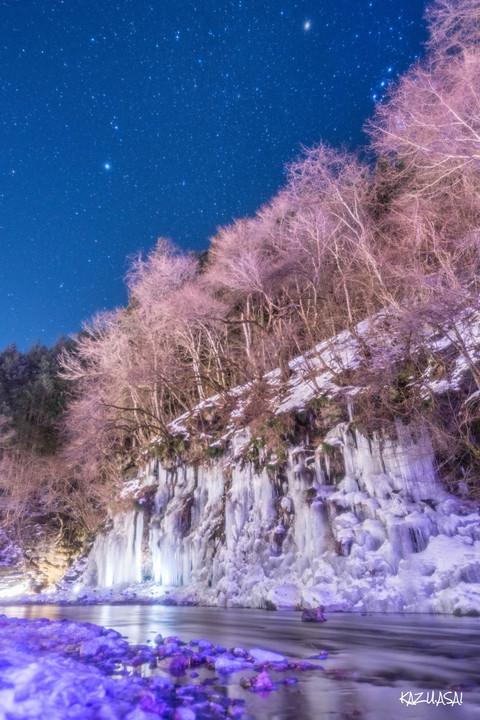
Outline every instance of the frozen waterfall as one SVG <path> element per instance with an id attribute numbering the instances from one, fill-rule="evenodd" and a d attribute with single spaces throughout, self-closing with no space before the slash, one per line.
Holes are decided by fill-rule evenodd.
<path id="1" fill-rule="evenodd" d="M 180 463 L 168 469 L 152 461 L 146 469 L 144 485 L 156 487 L 151 512 L 131 511 L 114 517 L 112 530 L 97 537 L 89 558 L 83 581 L 90 586 L 105 587 L 139 584 L 136 591 L 158 595 L 159 587 L 170 588 L 170 597 L 199 603 L 257 607 L 311 607 L 321 604 L 331 609 L 364 611 L 469 612 L 480 610 L 480 522 L 478 511 L 466 501 L 449 495 L 436 478 L 433 452 L 427 433 L 398 425 L 396 441 L 378 437 L 367 439 L 346 422 L 333 429 L 316 452 L 302 447 L 290 448 L 287 463 L 279 467 L 269 465 L 260 470 L 251 463 L 241 461 L 234 442 L 225 455 L 211 463 L 194 467 Z M 332 452 L 345 469 L 342 477 L 328 477 Z"/>
<path id="2" fill-rule="evenodd" d="M 85 578 L 87 583 L 103 588 L 126 584 L 142 583 L 142 540 L 144 524 L 144 518 L 142 512 L 131 511 L 115 515 L 113 519 L 113 526 L 107 534 L 101 533 L 97 536 L 89 556 L 85 572 Z"/>

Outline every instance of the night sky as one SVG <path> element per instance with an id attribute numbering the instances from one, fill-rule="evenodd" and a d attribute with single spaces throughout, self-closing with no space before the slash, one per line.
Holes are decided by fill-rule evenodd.
<path id="1" fill-rule="evenodd" d="M 126 257 L 141 249 L 148 250 L 159 236 L 169 237 L 185 249 L 203 250 L 218 226 L 253 212 L 284 183 L 284 165 L 298 155 L 302 146 L 325 140 L 336 146 L 346 142 L 352 149 L 365 141 L 361 128 L 390 81 L 406 69 L 420 53 L 426 36 L 422 0 L 232 0 L 0 0 L 0 349 L 13 342 L 23 351 L 38 339 L 49 346 L 62 334 L 73 334 L 95 311 L 125 304 Z"/>

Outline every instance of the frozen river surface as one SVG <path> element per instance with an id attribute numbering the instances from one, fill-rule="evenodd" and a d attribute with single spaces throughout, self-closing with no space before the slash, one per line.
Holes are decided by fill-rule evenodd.
<path id="1" fill-rule="evenodd" d="M 324 624 L 302 624 L 299 613 L 252 610 L 142 605 L 127 605 L 65 606 L 27 605 L 3 607 L 0 611 L 11 617 L 61 619 L 93 623 L 117 630 L 132 643 L 151 644 L 158 633 L 164 636 L 177 635 L 184 641 L 205 638 L 224 647 L 265 648 L 281 654 L 292 660 L 305 660 L 321 651 L 328 651 L 328 657 L 320 662 L 324 670 L 297 672 L 298 682 L 262 696 L 240 687 L 240 678 L 253 673 L 243 672 L 219 677 L 216 687 L 230 697 L 245 699 L 249 717 L 259 720 L 392 720 L 468 719 L 480 718 L 480 618 L 439 616 L 359 615 L 331 615 Z"/>

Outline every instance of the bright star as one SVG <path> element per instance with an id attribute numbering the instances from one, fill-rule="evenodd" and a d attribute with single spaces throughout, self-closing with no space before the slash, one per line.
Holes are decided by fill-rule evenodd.
<path id="1" fill-rule="evenodd" d="M 303 28 L 305 31 L 309 31 L 311 28 L 311 22 L 310 20 L 306 20 L 304 23 Z"/>
<path id="2" fill-rule="evenodd" d="M 109 162 L 105 162 L 103 165 L 104 170 L 109 171 L 111 168 L 111 164 Z"/>

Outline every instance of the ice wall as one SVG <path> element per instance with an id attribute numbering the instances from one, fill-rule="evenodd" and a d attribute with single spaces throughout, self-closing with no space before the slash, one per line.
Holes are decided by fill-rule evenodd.
<path id="1" fill-rule="evenodd" d="M 115 515 L 113 519 L 112 527 L 108 533 L 100 533 L 97 537 L 89 556 L 83 579 L 90 585 L 98 587 L 110 587 L 124 584 L 142 583 L 142 542 L 144 523 L 144 517 L 142 512 L 129 511 Z"/>
<path id="2" fill-rule="evenodd" d="M 436 479 L 433 453 L 427 433 L 398 426 L 396 441 L 381 438 L 367 439 L 346 423 L 333 429 L 315 453 L 302 447 L 290 448 L 286 465 L 277 468 L 271 463 L 261 470 L 239 460 L 240 448 L 246 441 L 245 434 L 235 437 L 228 453 L 211 464 L 195 468 L 181 464 L 168 469 L 152 462 L 146 470 L 145 483 L 157 486 L 153 509 L 146 521 L 144 533 L 142 512 L 116 516 L 110 533 L 98 537 L 90 556 L 85 582 L 98 588 L 143 582 L 135 591 L 158 595 L 162 588 L 178 601 L 258 607 L 312 607 L 323 603 L 327 609 L 463 613 L 480 611 L 480 521 L 478 512 L 469 502 L 450 496 Z M 340 477 L 328 476 L 333 459 L 345 467 Z"/>

